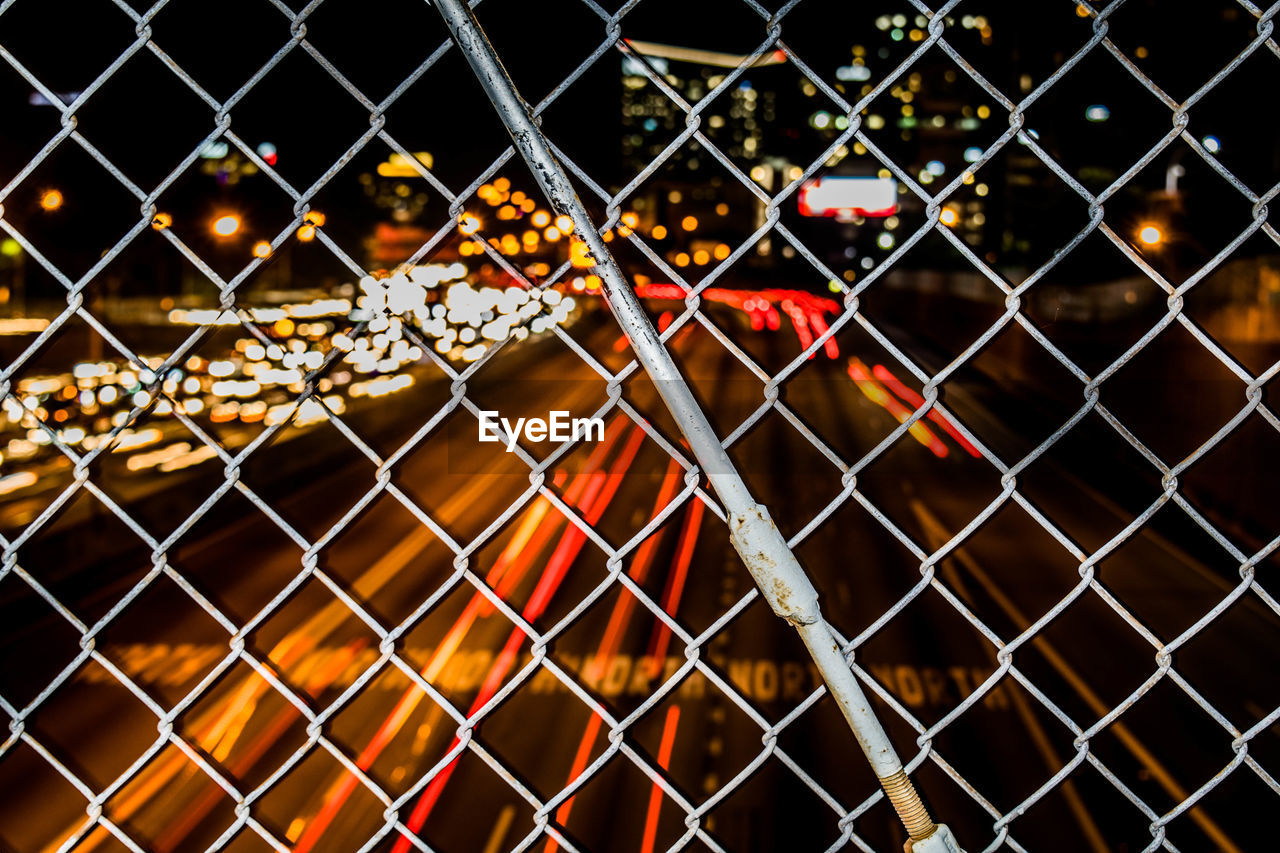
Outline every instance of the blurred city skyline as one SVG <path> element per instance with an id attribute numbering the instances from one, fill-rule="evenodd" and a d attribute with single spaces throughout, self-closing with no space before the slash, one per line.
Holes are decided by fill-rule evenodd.
<path id="1" fill-rule="evenodd" d="M 667 54 L 639 59 L 610 50 L 547 108 L 543 127 L 578 166 L 612 192 L 631 180 L 685 127 L 685 112 L 642 75 L 637 61 L 668 77 L 674 93 L 695 104 L 732 69 L 706 62 L 703 54 L 746 55 L 764 42 L 765 21 L 730 4 L 686 7 L 644 3 L 623 17 L 622 36 Z M 814 175 L 888 175 L 886 158 L 931 192 L 968 167 L 1008 128 L 1008 112 L 936 47 L 864 110 L 862 126 L 881 154 L 850 139 Z M 1071 177 L 1096 194 L 1117 179 L 1172 125 L 1171 112 L 1109 57 L 1096 50 L 1028 111 L 1024 127 Z M 700 108 L 703 131 L 741 171 L 772 195 L 813 164 L 848 123 L 837 107 L 795 68 L 770 53 L 715 102 Z M 1027 148 L 1013 140 L 950 197 L 946 214 L 979 256 L 1015 279 L 1038 267 L 1088 223 L 1087 204 Z M 369 129 L 369 114 L 299 45 L 233 108 L 231 130 L 299 190 L 306 189 Z M 214 112 L 143 47 L 77 112 L 77 130 L 146 193 L 216 126 Z M 292 218 L 292 202 L 248 155 L 219 138 L 161 194 L 156 204 L 178 234 L 225 276 L 234 274 Z M 1178 140 L 1107 201 L 1107 222 L 1130 238 L 1152 220 L 1169 240 L 1153 262 L 1185 275 L 1249 224 L 1248 202 L 1189 147 Z M 400 156 L 375 136 L 327 181 L 310 206 L 326 215 L 325 231 L 362 266 L 393 266 L 450 221 L 444 197 L 408 166 L 389 179 L 378 174 Z M 137 201 L 75 144 L 63 145 L 14 188 L 5 202 L 6 218 L 73 278 L 137 222 Z M 449 51 L 390 106 L 385 127 L 407 151 L 429 154 L 432 172 L 454 192 L 461 192 L 506 147 L 507 137 L 455 51 Z M 372 15 L 352 4 L 322 3 L 306 21 L 307 41 L 324 57 L 375 103 L 388 95 L 445 36 L 425 4 L 392 5 Z M 1052 70 L 1090 39 L 1092 18 L 1065 11 L 1055 26 L 1040 26 L 1019 4 L 994 1 L 957 7 L 946 37 L 991 83 L 1015 101 L 1032 93 Z M 215 98 L 227 98 L 288 40 L 288 19 L 267 5 L 223 5 L 210 25 L 204 7 L 166 5 L 151 22 L 153 41 Z M 847 14 L 849 27 L 817 26 L 804 3 L 783 19 L 783 40 L 823 81 L 852 102 L 890 73 L 926 35 L 926 18 L 887 2 Z M 1150 14 L 1153 4 L 1129 3 L 1108 21 L 1110 34 L 1172 98 L 1186 97 L 1248 40 L 1249 24 L 1231 3 L 1196 12 L 1216 38 L 1188 39 L 1189 29 Z M 739 181 L 690 139 L 622 203 L 664 231 L 717 205 L 694 204 L 694 194 L 711 193 L 734 208 L 715 236 L 733 248 L 759 224 L 760 208 Z M 46 6 L 20 2 L 0 17 L 0 42 L 52 91 L 70 99 L 85 88 L 133 38 L 132 21 L 109 4 L 83 12 L 102 18 L 93 38 L 50 49 L 38 34 L 54 25 Z M 536 103 L 603 42 L 596 16 L 547 9 L 537 36 L 492 0 L 478 11 L 526 98 Z M 1258 187 L 1280 175 L 1280 155 L 1264 136 L 1249 132 L 1248 88 L 1229 80 L 1196 105 L 1188 131 L 1234 174 Z M 99 277 L 103 294 L 211 294 L 197 271 L 145 235 Z M 17 117 L 0 139 L 0 171 L 12 177 L 58 130 L 58 114 L 11 68 L 0 76 L 0 108 Z M 825 252 L 822 260 L 851 281 L 877 261 L 884 220 L 840 225 L 797 216 L 795 193 L 783 203 L 784 222 Z M 1086 243 L 1054 276 L 1065 285 L 1124 277 L 1132 268 L 1118 252 Z M 352 278 L 319 248 L 289 259 L 313 286 L 330 289 Z M 968 270 L 969 262 L 931 237 L 900 265 Z M 35 263 L 26 263 L 23 282 L 30 298 L 59 298 L 61 288 Z M 923 222 L 923 203 L 902 186 L 899 236 Z M 522 165 L 511 162 L 496 173 L 541 202 Z M 386 26 L 413 33 L 419 57 L 375 33 Z M 233 240 L 211 233 L 212 222 L 229 211 L 243 221 Z M 494 237 L 528 230 L 522 213 L 510 223 L 484 222 Z M 691 247 L 654 241 L 669 261 Z M 264 277 L 294 275 L 271 267 L 247 281 L 249 291 Z M 51 189 L 61 194 L 55 210 L 41 203 Z M 482 214 L 487 206 L 473 196 L 465 208 Z M 364 49 L 386 58 L 361 64 Z M 750 258 L 792 250 L 774 245 Z M 673 190 L 686 205 L 667 205 Z"/>

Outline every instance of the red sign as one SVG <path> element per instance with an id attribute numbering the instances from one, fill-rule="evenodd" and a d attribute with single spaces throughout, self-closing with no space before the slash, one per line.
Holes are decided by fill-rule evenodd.
<path id="1" fill-rule="evenodd" d="M 802 183 L 798 196 L 798 211 L 802 216 L 835 218 L 844 221 L 850 220 L 857 216 L 868 218 L 892 216 L 898 209 L 897 182 L 891 178 L 838 176 L 810 180 Z"/>

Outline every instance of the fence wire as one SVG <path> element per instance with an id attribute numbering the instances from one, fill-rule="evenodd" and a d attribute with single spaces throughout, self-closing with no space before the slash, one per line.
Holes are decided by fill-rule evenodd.
<path id="1" fill-rule="evenodd" d="M 683 115 L 683 129 L 620 189 L 612 193 L 550 138 L 553 154 L 604 216 L 594 227 L 623 241 L 678 287 L 683 308 L 660 333 L 667 347 L 685 330 L 698 328 L 764 387 L 755 409 L 719 441 L 729 451 L 777 414 L 840 476 L 841 492 L 786 542 L 795 550 L 846 506 L 858 504 L 918 561 L 919 579 L 871 624 L 851 637 L 829 624 L 855 677 L 892 717 L 916 733 L 908 774 L 930 767 L 990 818 L 987 837 L 962 839 L 969 849 L 1028 849 L 1019 839 L 1019 821 L 1088 765 L 1146 819 L 1146 849 L 1178 850 L 1166 830 L 1192 819 L 1219 849 L 1239 849 L 1200 807 L 1216 788 L 1247 774 L 1277 795 L 1280 784 L 1250 750 L 1280 719 L 1279 707 L 1242 729 L 1178 671 L 1176 654 L 1236 604 L 1249 599 L 1280 615 L 1280 603 L 1260 584 L 1255 570 L 1280 546 L 1280 536 L 1250 554 L 1181 493 L 1178 479 L 1254 416 L 1280 431 L 1263 391 L 1280 367 L 1250 372 L 1182 310 L 1188 293 L 1258 234 L 1280 246 L 1280 234 L 1267 218 L 1280 184 L 1260 192 L 1227 169 L 1187 128 L 1191 111 L 1253 56 L 1280 53 L 1273 26 L 1279 7 L 1237 3 L 1256 23 L 1256 36 L 1181 102 L 1163 90 L 1109 36 L 1111 19 L 1126 3 L 1066 4 L 1091 21 L 1093 34 L 1036 87 L 1016 98 L 991 83 L 948 39 L 967 3 L 903 4 L 928 22 L 907 56 L 856 99 L 811 67 L 787 41 L 787 20 L 802 0 L 771 10 L 752 0 L 734 8 L 759 26 L 760 43 L 697 102 L 691 102 L 625 37 L 627 17 L 643 0 L 628 1 L 614 12 L 585 0 L 572 13 L 599 19 L 600 39 L 582 62 L 530 110 L 536 121 L 596 64 L 624 59 Z M 238 293 L 304 227 L 357 279 L 372 273 L 331 238 L 311 208 L 319 195 L 359 153 L 375 149 L 396 154 L 449 205 L 448 216 L 404 262 L 427 260 L 460 236 L 538 299 L 578 273 L 569 258 L 540 278 L 531 277 L 478 230 L 465 229 L 467 208 L 519 153 L 509 146 L 464 187 L 424 163 L 387 129 L 387 114 L 405 92 L 458 46 L 444 39 L 380 102 L 367 95 L 306 36 L 320 0 L 297 10 L 278 0 L 263 4 L 262 14 L 286 22 L 290 38 L 229 97 L 220 101 L 164 49 L 151 23 L 173 0 L 140 11 L 122 0 L 113 6 L 135 25 L 135 39 L 69 103 L 23 64 L 2 40 L 10 0 L 0 5 L 0 58 L 59 113 L 59 129 L 0 190 L 0 226 L 29 259 L 65 288 L 65 306 L 0 374 L 0 394 L 20 410 L 26 406 L 16 384 L 48 344 L 79 320 L 143 378 L 128 412 L 93 449 L 74 446 L 55 422 L 24 412 L 69 464 L 72 478 L 32 520 L 3 539 L 1 575 L 42 599 L 77 634 L 79 651 L 25 705 L 0 696 L 9 724 L 0 762 L 24 745 L 83 797 L 83 813 L 50 850 L 92 849 L 107 840 L 133 851 L 152 849 L 113 802 L 148 781 L 163 790 L 175 750 L 234 803 L 231 819 L 209 849 L 226 849 L 251 835 L 275 850 L 298 849 L 299 836 L 261 819 L 261 803 L 284 778 L 315 754 L 327 754 L 381 810 L 379 824 L 359 849 L 434 850 L 420 833 L 423 798 L 443 785 L 462 755 L 483 762 L 534 814 L 503 849 L 582 848 L 563 828 L 562 813 L 614 760 L 626 760 L 683 819 L 684 831 L 670 846 L 725 850 L 707 817 L 774 759 L 823 804 L 837 837 L 828 849 L 874 849 L 856 827 L 886 796 L 876 787 L 854 800 L 826 789 L 783 745 L 784 737 L 827 693 L 820 685 L 779 719 L 772 720 L 708 658 L 710 642 L 761 597 L 750 589 L 696 634 L 625 569 L 650 536 L 696 503 L 727 526 L 731 520 L 690 452 L 672 441 L 622 393 L 641 365 L 612 370 L 560 324 L 546 327 L 607 387 L 607 400 L 595 414 L 620 416 L 669 456 L 679 477 L 669 501 L 621 546 L 602 536 L 590 511 L 555 486 L 553 473 L 579 445 L 570 441 L 540 460 L 516 444 L 514 456 L 528 468 L 528 487 L 474 538 L 460 538 L 394 477 L 402 460 L 442 435 L 450 418 L 484 411 L 468 389 L 515 341 L 502 338 L 466 364 L 442 354 L 424 332 L 405 323 L 403 334 L 449 382 L 449 398 L 389 454 L 362 438 L 320 388 L 345 353 L 336 347 L 304 371 L 292 411 L 309 404 L 376 468 L 375 481 L 321 536 L 306 536 L 240 475 L 250 457 L 290 428 L 291 418 L 279 419 L 234 453 L 187 411 L 163 384 L 219 327 L 203 322 L 158 363 L 139 354 L 100 317 L 88 299 L 95 280 L 142 235 L 153 229 L 220 292 L 219 310 L 265 348 L 275 343 Z M 1105 205 L 1179 140 L 1250 205 L 1250 225 L 1179 284 L 1169 280 L 1104 218 Z M 1087 204 L 1088 223 L 1020 283 L 1012 284 L 943 221 L 947 201 L 1012 144 L 1024 147 Z M 1026 114 L 1083 61 L 1101 56 L 1167 108 L 1170 122 L 1164 135 L 1101 192 L 1090 191 L 1028 132 Z M 934 191 L 882 149 L 864 124 L 867 107 L 910 75 L 930 52 L 941 52 L 1007 114 L 1007 128 L 961 173 Z M 1031 289 L 1092 235 L 1101 235 L 1166 295 L 1167 314 L 1100 371 L 1086 369 L 1043 332 L 1025 309 Z M 1172 326 L 1179 326 L 1246 388 L 1242 407 L 1212 435 L 1181 460 L 1162 459 L 1100 400 L 1107 381 Z M 782 210 L 840 149 L 858 143 L 924 206 L 925 220 L 855 285 L 846 282 L 783 221 Z M 1003 314 L 941 370 L 929 370 L 908 354 L 863 311 L 863 299 L 918 243 L 940 236 L 1003 296 Z M 1079 409 L 1021 459 L 1004 459 L 939 399 L 942 388 L 1000 334 L 1016 324 L 1080 383 Z M 771 194 L 703 130 L 704 117 L 750 70 L 777 54 L 828 99 L 848 124 L 801 172 Z M 1087 550 L 1020 490 L 1019 477 L 1089 416 L 1098 416 L 1159 475 L 1162 492 L 1102 546 Z M 227 278 L 169 227 L 157 201 L 218 141 L 226 142 L 291 199 L 293 219 L 270 240 L 270 251 Z M 693 142 L 764 208 L 760 225 L 694 283 L 622 215 L 640 188 Z M 920 385 L 922 402 L 860 458 L 845 459 L 783 395 L 788 382 L 843 331 L 858 328 L 886 350 Z M 1098 564 L 1133 540 L 1157 513 L 1177 509 L 1238 565 L 1239 582 L 1172 640 L 1162 640 L 1098 576 Z M 957 533 L 926 524 L 937 536 L 918 542 L 859 488 L 859 477 L 934 412 L 949 420 L 999 477 L 1000 492 Z M 787 244 L 841 294 L 836 314 L 782 370 L 768 371 L 709 311 L 707 293 L 764 238 Z M 367 127 L 310 186 L 295 186 L 234 128 L 234 109 L 288 57 L 303 53 L 369 115 Z M 207 135 L 154 187 L 141 186 L 97 147 L 77 116 L 130 60 L 150 53 L 211 111 Z M 138 203 L 137 220 L 83 275 L 68 274 L 3 214 L 3 203 L 58 151 L 74 147 L 105 169 Z M 858 660 L 859 649 L 931 590 L 989 644 L 997 668 L 935 723 L 926 724 Z M 1079 583 L 1034 619 L 1018 614 L 1013 634 L 990 627 L 940 571 L 992 517 L 1016 505 L 1078 563 Z M 1016 664 L 1015 655 L 1072 606 L 1088 597 L 1104 604 L 1151 649 L 1149 676 L 1116 703 L 1097 699 L 1089 720 L 1072 714 Z M 1169 807 L 1147 801 L 1093 746 L 1160 684 L 1173 685 L 1230 737 L 1230 752 L 1216 775 L 1178 793 Z M 950 762 L 939 737 L 1011 679 L 1068 734 L 1074 754 L 1021 802 L 997 803 Z M 288 583 L 246 621 L 234 617 L 170 563 L 170 553 L 230 493 L 237 493 L 303 551 Z M 160 536 L 94 480 L 94 467 L 158 406 L 166 407 L 221 469 L 221 483 L 168 534 Z M 395 502 L 452 552 L 452 573 L 399 623 L 387 624 L 361 592 L 323 567 L 325 551 L 384 497 Z M 744 767 L 700 800 L 673 783 L 662 760 L 628 739 L 634 725 L 663 706 L 690 675 L 700 674 L 760 729 L 761 749 Z M 629 713 L 622 717 L 550 651 L 583 615 L 622 589 L 675 638 L 684 662 Z M 87 619 L 23 564 L 23 551 L 83 494 L 89 494 L 150 549 L 150 567 L 96 619 Z M 514 606 L 476 565 L 479 552 L 540 504 L 606 556 L 607 575 L 552 624 L 539 628 L 540 611 Z M 99 646 L 99 640 L 164 575 L 227 635 L 206 673 L 177 702 L 167 706 Z M 479 726 L 537 678 L 551 678 L 587 708 L 608 741 L 556 793 L 544 797 L 475 734 Z M 33 720 L 93 662 L 154 715 L 156 735 L 118 775 L 101 786 L 86 779 L 73 755 L 46 740 Z M 397 794 L 332 734 L 335 720 L 389 671 L 407 679 L 412 704 L 427 700 L 457 728 L 452 746 Z M 443 693 L 402 644 L 423 617 L 460 592 L 501 615 L 530 642 L 530 655 L 507 655 L 497 684 L 468 710 Z M 376 638 L 376 657 L 322 708 L 280 674 L 303 650 L 256 651 L 249 639 L 313 581 L 331 591 L 335 604 L 310 619 L 357 618 Z M 253 699 L 280 698 L 305 722 L 305 739 L 248 784 L 218 757 L 215 741 L 187 736 L 182 722 L 209 714 L 202 702 L 244 666 L 258 676 Z M 377 312 L 355 313 L 349 338 L 371 337 L 381 327 Z M 788 497 L 765 494 L 769 507 Z"/>

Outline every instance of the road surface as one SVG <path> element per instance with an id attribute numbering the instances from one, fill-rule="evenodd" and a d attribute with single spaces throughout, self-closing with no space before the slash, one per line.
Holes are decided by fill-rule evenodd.
<path id="1" fill-rule="evenodd" d="M 580 850 L 665 850 L 684 838 L 692 850 L 826 850 L 852 834 L 874 850 L 900 850 L 904 834 L 882 799 L 842 827 L 839 813 L 875 798 L 875 782 L 789 627 L 771 615 L 728 545 L 724 524 L 695 496 L 659 445 L 615 409 L 604 442 L 583 444 L 548 469 L 542 493 L 532 490 L 525 462 L 475 438 L 469 412 L 403 455 L 385 491 L 343 522 L 378 483 L 372 462 L 352 451 L 272 493 L 281 517 L 318 550 L 310 553 L 247 502 L 186 536 L 94 644 L 113 668 L 79 661 L 78 633 L 15 577 L 4 580 L 6 612 L 19 615 L 5 639 L 5 699 L 20 708 L 62 678 L 0 762 L 0 849 L 48 852 L 79 836 L 78 851 L 127 849 L 112 831 L 146 850 L 270 850 L 248 821 L 303 851 L 356 851 L 387 826 L 387 806 L 373 788 L 400 802 L 398 818 L 434 850 L 497 852 L 537 837 L 536 849 L 555 849 L 534 814 L 588 768 L 592 778 L 545 816 L 551 829 Z M 820 590 L 826 618 L 858 644 L 855 663 L 879 693 L 875 702 L 903 756 L 913 760 L 928 737 L 935 753 L 914 774 L 933 810 L 972 852 L 1006 839 L 1028 850 L 1142 850 L 1151 843 L 1150 819 L 1124 792 L 1164 814 L 1234 761 L 1229 723 L 1246 730 L 1278 705 L 1276 615 L 1248 593 L 1174 653 L 1172 669 L 1159 679 L 1155 642 L 1174 640 L 1239 585 L 1229 561 L 1203 560 L 1193 541 L 1144 529 L 1097 564 L 1090 589 L 1067 545 L 1092 553 L 1134 519 L 1133 508 L 1052 459 L 1027 476 L 1026 492 L 1063 533 L 1064 546 L 1011 499 L 942 561 L 926 559 L 1002 494 L 998 472 L 936 421 L 902 438 L 842 483 L 841 471 L 781 416 L 773 413 L 731 448 L 755 493 L 767 502 Z M 843 461 L 856 464 L 896 427 L 894 382 L 908 375 L 866 335 L 844 333 L 835 359 L 820 351 L 785 387 L 783 401 Z M 471 385 L 476 402 L 520 414 L 564 408 L 584 417 L 606 401 L 606 385 L 568 348 L 553 340 L 512 353 L 505 373 Z M 1266 850 L 1253 809 L 1269 792 L 1249 767 L 1244 767 L 1167 827 L 1169 843 L 1180 850 Z M 680 333 L 674 350 L 723 436 L 763 402 L 763 386 L 705 330 Z M 153 567 L 143 554 L 137 565 L 112 564 L 60 580 L 60 598 L 91 625 Z M 947 389 L 950 411 L 992 445 L 1026 442 L 989 403 L 994 388 L 970 378 Z M 730 312 L 712 314 L 771 371 L 798 352 L 794 336 L 752 331 Z M 394 409 L 407 423 L 379 434 L 379 452 L 389 453 L 448 391 L 424 382 Z M 572 331 L 611 370 L 627 362 L 610 327 L 594 314 Z M 629 379 L 624 397 L 672 442 L 678 439 L 644 378 Z M 89 824 L 85 798 L 35 746 L 96 792 L 128 774 L 102 806 L 114 829 Z M 1009 644 L 1066 597 L 1074 603 L 1018 644 L 1006 669 L 994 641 Z M 1097 723 L 1153 678 L 1157 684 L 1106 726 Z M 467 555 L 464 561 L 414 515 L 427 514 Z M 1220 711 L 1217 722 L 1186 695 L 1176 677 Z M 1261 732 L 1249 752 L 1275 754 L 1275 732 Z M 372 849 L 411 850 L 393 829 Z M 637 544 L 633 538 L 674 500 L 680 502 Z M 1071 725 L 1090 732 L 1088 753 L 1077 753 Z M 517 620 L 552 638 L 535 648 Z M 460 721 L 479 712 L 481 720 L 460 744 Z M 603 550 L 633 543 L 615 566 Z M 1070 763 L 1066 779 L 1035 794 Z M 231 789 L 252 801 L 239 813 Z M 433 687 L 426 693 L 398 665 Z"/>

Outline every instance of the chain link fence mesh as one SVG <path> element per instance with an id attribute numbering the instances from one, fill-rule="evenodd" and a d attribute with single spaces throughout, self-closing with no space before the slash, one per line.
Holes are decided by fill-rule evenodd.
<path id="1" fill-rule="evenodd" d="M 328 4 L 265 3 L 239 25 L 285 32 L 269 59 L 220 99 L 168 52 L 156 22 L 173 3 L 102 3 L 131 23 L 135 37 L 82 90 L 65 96 L 27 67 L 4 31 L 14 0 L 0 4 L 0 58 L 58 117 L 57 128 L 0 190 L 4 206 L 69 148 L 101 167 L 137 203 L 136 219 L 81 273 L 66 269 L 6 213 L 0 224 L 26 262 L 59 283 L 66 299 L 0 373 L 0 389 L 32 441 L 64 458 L 61 485 L 3 538 L 5 595 L 46 607 L 60 622 L 19 638 L 29 656 L 70 628 L 75 646 L 34 690 L 0 694 L 9 725 L 0 764 L 53 771 L 79 804 L 49 832 L 40 818 L 9 814 L 45 833 L 30 849 L 475 849 L 431 842 L 423 829 L 459 767 L 486 767 L 491 788 L 521 807 L 492 815 L 497 849 L 591 849 L 575 832 L 573 803 L 621 765 L 632 778 L 612 808 L 643 823 L 639 843 L 677 849 L 737 850 L 714 814 L 772 766 L 817 804 L 803 818 L 823 823 L 824 849 L 881 849 L 896 843 L 882 792 L 868 775 L 831 783 L 786 744 L 831 699 L 804 674 L 802 696 L 774 714 L 741 678 L 728 676 L 719 639 L 760 601 L 757 590 L 730 586 L 703 627 L 679 616 L 679 588 L 645 579 L 662 535 L 693 579 L 711 570 L 692 558 L 697 537 L 729 541 L 723 507 L 653 401 L 636 402 L 639 365 L 575 332 L 562 293 L 590 301 L 592 288 L 571 286 L 591 271 L 567 252 L 538 276 L 515 260 L 474 211 L 519 160 L 509 146 L 474 176 L 434 168 L 388 128 L 397 101 L 459 49 L 446 38 L 412 47 L 421 62 L 380 100 L 309 38 L 309 20 Z M 1280 240 L 1268 212 L 1280 186 L 1252 187 L 1187 128 L 1193 110 L 1252 60 L 1280 58 L 1272 21 L 1280 7 L 1237 3 L 1253 35 L 1185 98 L 1168 94 L 1110 35 L 1126 4 L 1060 4 L 1092 29 L 1044 78 L 1014 95 L 996 85 L 953 43 L 970 3 L 901 3 L 903 18 L 922 18 L 896 64 L 886 64 L 859 90 L 814 69 L 787 37 L 802 2 L 724 7 L 758 38 L 694 101 L 668 78 L 651 50 L 626 39 L 639 0 L 612 10 L 588 0 L 557 13 L 594 22 L 596 41 L 531 110 L 539 119 L 593 69 L 619 64 L 665 99 L 679 123 L 662 149 L 611 191 L 548 130 L 548 141 L 625 262 L 672 286 L 639 285 L 639 295 L 673 307 L 659 327 L 670 350 L 692 330 L 759 390 L 742 416 L 716 422 L 731 453 L 780 417 L 788 444 L 810 448 L 840 486 L 817 512 L 783 526 L 794 550 L 858 506 L 919 570 L 869 622 L 842 631 L 839 597 L 825 609 L 852 669 L 882 711 L 910 772 L 969 849 L 1038 849 L 1024 839 L 1042 801 L 1062 800 L 1093 849 L 1116 849 L 1092 814 L 1123 807 L 1141 825 L 1134 849 L 1245 849 L 1257 828 L 1218 819 L 1214 791 L 1252 779 L 1240 797 L 1249 810 L 1272 803 L 1280 785 L 1256 755 L 1280 708 L 1226 713 L 1178 668 L 1179 653 L 1241 605 L 1259 608 L 1266 625 L 1280 609 L 1257 575 L 1280 539 L 1249 549 L 1180 490 L 1180 478 L 1248 424 L 1280 428 L 1263 395 L 1278 366 L 1250 369 L 1184 310 L 1191 292 L 1251 239 Z M 506 273 L 536 309 L 460 358 L 423 305 L 396 308 L 397 288 L 409 274 L 373 271 L 333 237 L 315 202 L 355 159 L 372 150 L 396 163 L 448 206 L 426 237 L 389 265 L 407 269 L 461 251 Z M 231 441 L 190 406 L 177 376 L 228 328 L 264 350 L 283 349 L 278 324 L 302 322 L 246 303 L 244 289 L 304 229 L 372 299 L 336 321 L 343 340 L 290 364 L 289 400 L 248 439 Z M 584 381 L 604 390 L 585 411 L 612 424 L 598 446 L 570 439 L 546 455 L 512 446 L 526 479 L 498 512 L 469 527 L 456 521 L 487 487 L 479 470 L 452 496 L 396 478 L 402 462 L 493 408 L 473 390 L 514 357 L 540 337 L 561 343 Z M 1107 205 L 1175 145 L 1184 145 L 1249 207 L 1248 225 L 1176 281 L 1107 215 Z M 1175 326 L 1244 386 L 1239 408 L 1191 451 L 1174 457 L 1153 450 L 1101 396 L 1109 380 Z M 1039 161 L 1086 206 L 1088 220 L 1015 284 L 947 220 L 977 173 L 1014 149 Z M 1056 267 L 1092 238 L 1110 243 L 1165 300 L 1158 320 L 1100 367 L 1081 364 L 1033 319 L 1027 305 Z M 1164 107 L 1161 135 L 1102 187 L 1090 187 L 1043 146 L 1027 118 L 1081 64 L 1107 58 L 1110 76 L 1136 84 Z M 1078 408 L 1026 452 L 1003 454 L 942 397 L 944 386 L 1013 326 L 1076 381 Z M 1090 548 L 1025 493 L 1021 477 L 1087 420 L 1100 420 L 1159 477 L 1160 490 L 1131 520 Z M 987 99 L 1004 128 L 950 179 L 929 180 L 896 159 L 866 120 L 872 106 L 939 54 Z M 864 308 L 919 244 L 941 239 L 1001 296 L 998 315 L 939 366 L 926 366 Z M 888 173 L 923 212 L 865 275 L 847 277 L 783 215 L 805 186 L 853 148 Z M 309 184 L 287 179 L 270 152 L 237 131 L 235 109 L 285 61 L 303 57 L 368 117 L 342 152 Z M 82 115 L 121 70 L 148 54 L 207 110 L 204 134 L 159 181 L 139 181 L 100 148 Z M 165 194 L 221 143 L 274 185 L 293 207 L 255 259 L 233 269 L 205 255 L 164 210 Z M 1163 513 L 1206 534 L 1239 572 L 1174 633 L 1152 631 L 1135 602 L 1102 582 L 1099 568 Z M 749 75 L 766 64 L 784 65 L 821 96 L 841 128 L 772 190 L 707 125 Z M 830 439 L 787 388 L 852 331 L 873 341 L 919 388 L 892 428 L 855 454 Z M 696 275 L 626 216 L 645 186 L 695 145 L 708 167 L 757 206 L 757 222 Z M 217 303 L 158 358 L 128 341 L 94 292 L 105 273 L 141 239 L 157 236 L 217 290 Z M 998 478 L 997 492 L 960 524 L 948 526 L 920 500 L 910 526 L 883 510 L 862 479 L 933 422 Z M 172 557 L 231 496 L 301 553 L 252 613 L 234 613 Z M 903 678 L 863 665 L 863 649 L 890 625 L 910 638 L 918 605 L 927 597 L 980 639 L 994 662 L 934 718 L 922 714 Z M 70 329 L 99 339 L 136 379 L 129 404 L 92 446 L 31 405 L 28 373 Z M 290 431 L 328 424 L 373 476 L 317 531 L 280 510 L 281 491 L 251 484 L 244 470 Z M 28 568 L 23 555 L 86 495 L 151 554 L 144 572 L 111 576 L 93 607 L 67 603 L 64 579 Z M 366 437 L 329 390 L 355 350 L 389 347 L 388 334 L 405 341 L 401 365 L 380 364 L 374 377 L 411 363 L 443 379 L 437 400 L 390 446 Z M 217 482 L 172 525 L 152 524 L 102 481 L 103 465 L 161 417 L 181 425 L 186 448 L 154 463 L 167 474 L 200 464 L 218 468 Z M 167 578 L 220 639 L 185 651 L 191 677 L 165 693 L 141 677 L 151 663 L 110 653 L 102 641 Z M 788 248 L 836 298 L 751 291 L 761 325 L 783 314 L 805 335 L 780 366 L 769 365 L 715 306 L 742 300 L 726 283 L 764 240 Z M 87 758 L 46 732 L 51 705 L 83 681 L 118 685 L 154 732 L 109 773 L 86 771 Z M 965 549 L 1006 511 L 1031 521 L 1078 571 L 1077 583 L 1028 612 Z M 1047 760 L 1020 794 L 990 793 L 939 744 L 998 696 L 1014 706 Z M 696 793 L 667 770 L 674 757 L 705 745 L 678 740 L 682 694 L 697 676 L 759 742 L 742 764 Z M 485 723 L 532 689 L 559 694 L 576 753 L 556 756 L 571 769 L 553 784 L 535 783 L 484 736 Z M 1090 664 L 1047 640 L 1048 627 L 1085 600 L 1104 605 L 1146 650 L 1146 673 L 1119 692 L 1089 686 Z M 1126 723 L 1137 704 L 1174 689 L 1218 729 L 1215 773 L 1176 779 Z M 654 672 L 630 704 L 602 699 L 601 683 L 636 612 L 652 618 Z M 410 534 L 377 544 L 380 555 L 354 578 L 330 570 L 325 558 L 367 515 L 393 504 L 414 521 Z M 601 533 L 600 520 L 642 445 L 668 460 L 627 537 Z M 498 625 L 499 638 L 466 690 L 440 687 L 452 655 L 480 622 Z M 391 610 L 379 597 L 429 539 L 439 571 L 430 589 Z M 285 821 L 268 801 L 289 777 L 323 759 L 322 796 Z M 602 565 L 575 601 L 551 603 L 585 547 Z M 582 623 L 609 612 L 575 667 L 554 651 Z M 1075 693 L 1070 703 L 1019 661 L 1032 648 Z M 518 596 L 520 552 L 550 548 L 533 589 Z M 848 374 L 869 398 L 897 382 L 857 362 Z M 438 749 L 405 745 L 405 721 L 425 712 Z M 167 793 L 195 784 L 202 790 L 175 812 L 147 817 Z M 427 618 L 449 615 L 424 653 L 406 642 Z M 368 711 L 360 702 L 394 678 L 394 705 Z M 533 13 L 490 3 L 476 5 L 481 22 Z M 822 749 L 861 762 L 851 739 L 826 737 Z M 1110 788 L 1113 799 L 1082 802 L 1075 785 Z M 611 104 L 589 104 L 578 120 L 589 129 Z M 256 543 L 237 539 L 238 560 L 252 568 Z M 790 496 L 756 489 L 775 513 Z M 378 761 L 396 752 L 413 755 L 391 772 Z M 445 821 L 468 823 L 468 808 L 455 804 Z M 865 565 L 848 573 L 856 597 Z M 818 4 L 834 24 L 846 11 Z M 378 49 L 345 62 L 378 62 Z M 1097 744 L 1113 737 L 1122 759 Z"/>

